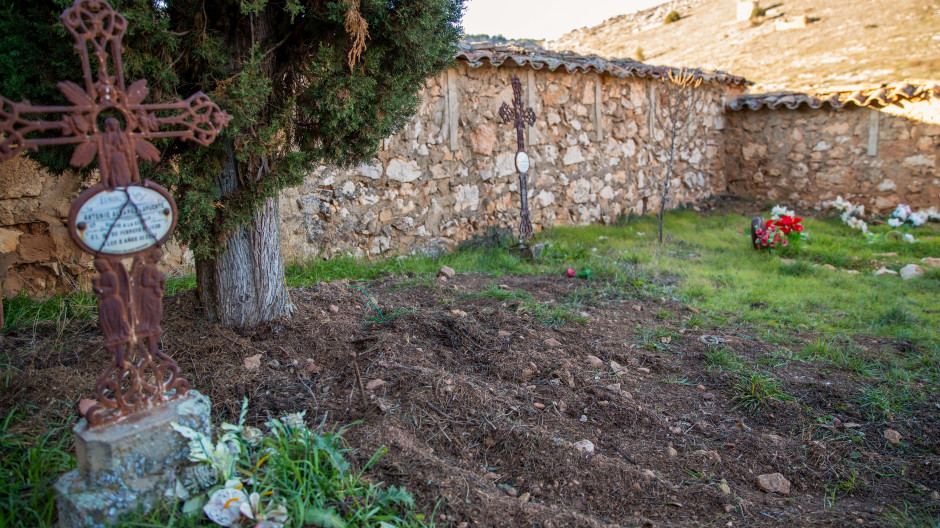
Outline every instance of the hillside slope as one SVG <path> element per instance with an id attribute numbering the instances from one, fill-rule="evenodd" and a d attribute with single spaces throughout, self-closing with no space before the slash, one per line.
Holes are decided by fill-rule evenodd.
<path id="1" fill-rule="evenodd" d="M 760 2 L 768 14 L 753 21 L 736 21 L 737 0 L 673 0 L 652 9 L 612 18 L 597 26 L 575 30 L 545 45 L 552 49 L 564 49 L 610 57 L 628 57 L 655 64 L 723 70 L 756 81 L 755 91 L 825 88 L 837 86 L 885 83 L 908 79 L 940 79 L 940 0 L 866 0 L 854 2 L 831 2 L 819 0 L 785 0 L 781 2 Z M 669 24 L 662 23 L 671 10 L 679 11 L 683 19 Z M 801 28 L 782 29 L 804 18 L 810 22 Z"/>

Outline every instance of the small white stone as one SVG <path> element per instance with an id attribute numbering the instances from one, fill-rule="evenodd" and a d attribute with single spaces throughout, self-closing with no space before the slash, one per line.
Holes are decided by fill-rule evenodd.
<path id="1" fill-rule="evenodd" d="M 922 267 L 915 264 L 910 264 L 900 269 L 900 277 L 904 280 L 909 280 L 917 277 L 923 275 L 924 271 Z"/>
<path id="2" fill-rule="evenodd" d="M 590 440 L 581 440 L 572 444 L 572 447 L 581 452 L 587 454 L 593 453 L 595 449 L 595 445 Z"/>

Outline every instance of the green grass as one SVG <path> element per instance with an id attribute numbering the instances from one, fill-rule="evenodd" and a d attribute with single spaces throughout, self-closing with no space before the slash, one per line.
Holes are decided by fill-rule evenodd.
<path id="1" fill-rule="evenodd" d="M 875 226 L 870 239 L 833 218 L 804 220 L 807 236 L 801 250 L 786 255 L 795 261 L 783 263 L 777 255 L 753 250 L 746 235 L 749 218 L 731 214 L 704 217 L 690 210 L 667 212 L 664 228 L 671 241 L 660 247 L 655 241 L 656 221 L 654 217 L 623 216 L 615 225 L 562 226 L 537 234 L 538 241 L 549 243 L 536 262 L 523 259 L 483 236 L 478 244 L 464 244 L 465 248 L 439 257 L 407 256 L 368 260 L 351 257 L 318 258 L 288 266 L 286 275 L 289 286 L 300 287 L 337 279 L 370 280 L 393 274 L 412 276 L 398 286 L 431 287 L 439 266 L 448 265 L 459 273 L 482 272 L 495 278 L 510 274 L 547 274 L 582 285 L 559 307 L 522 305 L 552 326 L 577 320 L 581 304 L 597 301 L 666 298 L 694 306 L 703 312 L 685 323 L 686 327 L 748 332 L 767 341 L 787 343 L 794 333 L 849 338 L 859 333 L 894 339 L 905 356 L 881 359 L 874 363 L 859 358 L 867 353 L 859 349 L 839 349 L 840 358 L 827 352 L 802 355 L 816 361 L 830 361 L 838 366 L 891 379 L 924 379 L 939 385 L 940 315 L 934 303 L 940 292 L 940 270 L 931 269 L 918 279 L 903 281 L 893 276 L 874 276 L 870 273 L 883 265 L 896 269 L 927 256 L 940 256 L 940 228 L 932 223 L 912 231 L 919 242 L 912 244 L 891 236 L 887 226 Z M 7 331 L 43 321 L 95 316 L 94 298 L 80 293 L 38 302 L 21 297 L 5 300 Z M 192 276 L 170 280 L 168 294 L 196 286 Z M 569 279 L 563 275 L 569 267 L 579 271 L 591 269 L 593 279 Z M 498 291 L 494 285 L 486 295 L 503 300 L 522 294 Z M 857 275 L 825 269 L 822 263 L 859 271 Z M 878 256 L 892 251 L 897 257 Z M 670 315 L 658 314 L 664 322 Z"/>
<path id="2" fill-rule="evenodd" d="M 870 420 L 891 420 L 908 414 L 911 402 L 915 399 L 906 387 L 887 386 L 885 387 L 865 387 L 856 401 Z"/>
<path id="3" fill-rule="evenodd" d="M 742 369 L 744 365 L 741 359 L 732 351 L 726 347 L 709 347 L 704 353 L 704 359 L 709 370 L 728 371 L 737 371 Z"/>
<path id="4" fill-rule="evenodd" d="M 783 391 L 779 380 L 767 374 L 747 371 L 740 374 L 733 387 L 734 394 L 732 398 L 738 406 L 752 413 L 756 413 L 766 409 L 779 402 L 793 400 L 792 396 L 788 395 Z"/>
<path id="5" fill-rule="evenodd" d="M 51 423 L 39 436 L 17 429 L 23 413 L 35 411 L 15 408 L 6 415 L 0 423 L 0 507 L 0 526 L 13 528 L 26 527 L 50 526 L 55 517 L 53 484 L 60 475 L 76 466 L 74 459 L 68 452 L 70 438 L 65 423 Z"/>
<path id="6" fill-rule="evenodd" d="M 940 528 L 940 508 L 933 506 L 916 507 L 905 504 L 903 508 L 899 508 L 893 506 L 884 514 L 883 518 L 885 525 L 894 528 Z"/>

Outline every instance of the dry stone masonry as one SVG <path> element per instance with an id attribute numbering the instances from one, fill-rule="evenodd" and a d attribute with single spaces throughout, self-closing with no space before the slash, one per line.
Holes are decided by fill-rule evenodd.
<path id="1" fill-rule="evenodd" d="M 739 195 L 761 197 L 795 207 L 818 207 L 824 202 L 840 196 L 853 203 L 865 205 L 867 211 L 888 214 L 900 203 L 909 204 L 914 210 L 940 206 L 940 83 L 904 84 L 870 90 L 833 92 L 814 96 L 802 94 L 770 94 L 745 96 L 730 101 L 724 155 L 728 162 L 726 174 L 728 191 Z"/>
<path id="2" fill-rule="evenodd" d="M 536 233 L 553 225 L 613 222 L 620 214 L 649 212 L 658 209 L 662 162 L 657 143 L 665 134 L 656 128 L 657 92 L 668 69 L 625 59 L 610 60 L 564 52 L 549 52 L 531 44 L 482 42 L 465 43 L 458 54 L 455 68 L 425 83 L 418 113 L 405 128 L 384 141 L 376 158 L 352 168 L 319 167 L 299 187 L 285 191 L 280 198 L 282 248 L 288 260 L 349 254 L 362 257 L 414 253 L 439 253 L 494 226 L 515 226 L 520 208 L 514 158 L 517 147 L 513 128 L 500 125 L 499 106 L 512 97 L 510 78 L 517 73 L 522 81 L 524 103 L 536 109 L 536 125 L 526 128 L 526 149 L 531 159 L 528 199 Z M 900 201 L 918 209 L 940 204 L 940 84 L 924 82 L 858 92 L 843 91 L 813 96 L 802 94 L 746 94 L 747 80 L 723 73 L 698 72 L 705 97 L 692 118 L 704 129 L 697 142 L 680 154 L 670 205 L 696 203 L 712 195 L 729 193 L 783 202 L 795 207 L 812 207 L 840 195 L 873 211 L 887 213 Z M 73 174 L 51 175 L 22 158 L 0 165 L 0 276 L 5 297 L 24 289 L 36 293 L 81 284 L 92 262 L 69 241 L 64 227 L 69 204 L 95 177 L 82 181 Z M 192 264 L 189 253 L 170 242 L 163 264 L 172 269 Z"/>

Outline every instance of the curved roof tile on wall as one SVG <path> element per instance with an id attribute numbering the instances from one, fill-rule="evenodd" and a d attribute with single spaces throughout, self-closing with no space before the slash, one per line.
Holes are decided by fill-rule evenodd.
<path id="1" fill-rule="evenodd" d="M 730 100 L 726 106 L 735 111 L 745 109 L 758 110 L 762 108 L 794 110 L 804 106 L 817 110 L 826 104 L 835 109 L 841 109 L 849 106 L 881 108 L 907 100 L 918 101 L 933 99 L 940 99 L 940 83 L 931 83 L 916 84 L 904 83 L 854 91 L 838 91 L 827 93 L 809 94 L 792 92 L 745 95 Z"/>
<path id="2" fill-rule="evenodd" d="M 555 52 L 544 49 L 534 43 L 511 41 L 497 43 L 489 40 L 466 40 L 462 42 L 455 58 L 474 68 L 482 66 L 488 63 L 496 67 L 510 61 L 521 67 L 531 67 L 536 70 L 546 69 L 552 72 L 562 69 L 568 73 L 606 73 L 620 78 L 633 77 L 662 79 L 672 72 L 679 73 L 679 68 L 650 65 L 629 59 L 604 59 L 595 55 L 582 55 L 571 52 Z M 691 69 L 696 78 L 705 82 L 744 87 L 754 84 L 745 78 L 718 71 L 714 72 L 696 69 Z"/>

